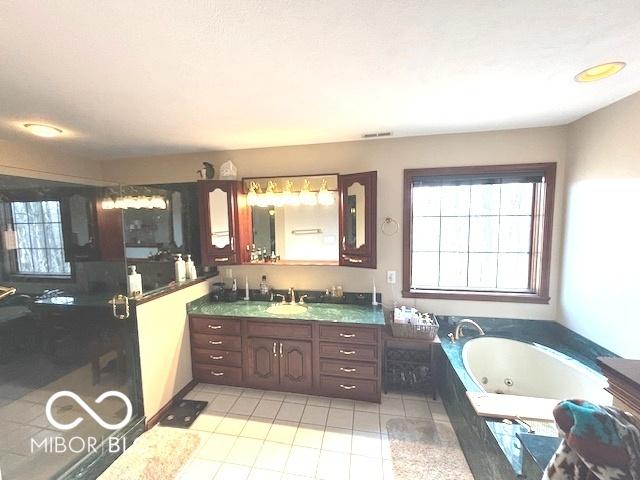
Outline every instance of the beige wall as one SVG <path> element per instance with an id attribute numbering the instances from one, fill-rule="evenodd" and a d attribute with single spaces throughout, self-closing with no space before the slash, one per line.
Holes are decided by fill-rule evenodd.
<path id="1" fill-rule="evenodd" d="M 42 140 L 42 144 L 23 144 L 0 139 L 0 174 L 27 177 L 50 180 L 55 180 L 76 183 L 99 184 L 102 179 L 102 169 L 99 161 L 91 161 L 59 152 L 54 140 Z"/>
<path id="2" fill-rule="evenodd" d="M 620 355 L 640 359 L 638 327 L 638 299 L 640 295 L 640 225 L 638 209 L 640 205 L 640 92 L 587 116 L 571 125 L 569 129 L 568 158 L 566 177 L 566 213 L 560 319 L 568 327 L 584 335 Z"/>
<path id="3" fill-rule="evenodd" d="M 239 176 L 294 175 L 299 174 L 348 173 L 378 170 L 378 270 L 341 267 L 313 267 L 251 266 L 233 267 L 233 273 L 243 286 L 246 274 L 252 287 L 257 287 L 262 274 L 266 273 L 272 286 L 279 288 L 294 286 L 301 288 L 324 289 L 333 285 L 342 285 L 346 291 L 369 291 L 374 278 L 386 305 L 396 300 L 413 306 L 414 300 L 400 300 L 402 264 L 402 231 L 394 236 L 384 236 L 380 230 L 381 221 L 388 216 L 402 222 L 402 181 L 404 168 L 540 162 L 558 162 L 558 170 L 551 277 L 551 304 L 539 305 L 511 303 L 428 300 L 415 302 L 418 308 L 443 314 L 468 315 L 545 319 L 555 319 L 560 259 L 564 161 L 566 152 L 566 126 L 481 133 L 427 136 L 259 149 L 254 149 L 108 161 L 103 163 L 105 179 L 129 183 L 151 183 L 193 181 L 202 161 L 209 161 L 217 167 L 224 161 L 231 160 L 236 164 Z M 399 282 L 394 285 L 386 285 L 386 270 L 396 270 Z"/>

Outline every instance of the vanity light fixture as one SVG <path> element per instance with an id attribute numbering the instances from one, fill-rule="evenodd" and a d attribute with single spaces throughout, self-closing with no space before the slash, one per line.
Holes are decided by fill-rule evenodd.
<path id="1" fill-rule="evenodd" d="M 128 196 L 118 197 L 114 199 L 109 197 L 103 199 L 101 204 L 103 209 L 107 210 L 114 209 L 167 209 L 168 205 L 167 200 L 157 194 L 152 196 Z"/>
<path id="2" fill-rule="evenodd" d="M 588 68 L 579 73 L 574 77 L 575 81 L 583 83 L 595 81 L 607 78 L 616 74 L 626 66 L 625 62 L 618 61 L 616 62 L 611 62 L 605 63 Z"/>
<path id="3" fill-rule="evenodd" d="M 283 190 L 282 195 L 284 205 L 296 206 L 300 204 L 300 198 L 298 194 L 294 192 L 293 182 L 290 180 L 286 180 Z"/>
<path id="4" fill-rule="evenodd" d="M 31 123 L 27 123 L 23 125 L 29 132 L 37 136 L 48 138 L 52 138 L 60 136 L 64 132 L 60 129 L 49 125 Z"/>
<path id="5" fill-rule="evenodd" d="M 324 206 L 329 206 L 334 204 L 334 197 L 332 193 L 327 189 L 327 180 L 323 179 L 320 189 L 317 196 L 318 203 Z"/>
<path id="6" fill-rule="evenodd" d="M 301 205 L 313 206 L 316 205 L 318 201 L 316 192 L 310 191 L 310 183 L 308 179 L 305 179 L 299 195 Z"/>
<path id="7" fill-rule="evenodd" d="M 247 202 L 249 206 L 257 206 L 259 200 L 258 195 L 258 191 L 260 188 L 258 184 L 256 182 L 252 181 L 250 185 L 248 194 L 247 195 Z"/>

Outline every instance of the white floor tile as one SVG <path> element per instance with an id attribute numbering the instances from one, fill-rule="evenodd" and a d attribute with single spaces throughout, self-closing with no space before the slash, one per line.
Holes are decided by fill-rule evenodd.
<path id="1" fill-rule="evenodd" d="M 198 387 L 200 391 L 206 391 L 214 393 L 221 393 L 224 387 L 223 385 L 211 384 L 199 384 Z"/>
<path id="2" fill-rule="evenodd" d="M 249 475 L 251 470 L 250 467 L 232 464 L 222 464 L 214 480 L 246 480 Z"/>
<path id="3" fill-rule="evenodd" d="M 450 422 L 449 418 L 444 406 L 441 402 L 428 402 L 429 408 L 434 421 L 439 421 Z"/>
<path id="4" fill-rule="evenodd" d="M 394 480 L 395 478 L 394 472 L 393 469 L 393 462 L 389 459 L 383 459 L 383 476 L 384 480 Z"/>
<path id="5" fill-rule="evenodd" d="M 334 427 L 351 429 L 353 426 L 353 417 L 354 411 L 335 408 L 331 407 L 329 411 L 326 423 L 328 427 Z"/>
<path id="6" fill-rule="evenodd" d="M 303 394 L 300 394 L 290 393 L 285 396 L 284 402 L 293 403 L 303 404 L 303 405 L 307 403 L 308 396 Z"/>
<path id="7" fill-rule="evenodd" d="M 247 480 L 280 480 L 282 473 L 279 471 L 274 471 L 270 470 L 253 468 Z"/>
<path id="8" fill-rule="evenodd" d="M 269 431 L 272 425 L 272 419 L 251 417 L 247 422 L 239 436 L 250 438 L 260 439 L 264 440 L 266 438 Z"/>
<path id="9" fill-rule="evenodd" d="M 244 416 L 228 415 L 223 419 L 217 427 L 215 431 L 217 433 L 238 436 L 242 431 L 248 421 L 248 417 Z"/>
<path id="10" fill-rule="evenodd" d="M 323 441 L 325 426 L 306 424 L 301 423 L 298 427 L 296 434 L 294 438 L 293 445 L 320 449 L 322 445 L 322 439 Z"/>
<path id="11" fill-rule="evenodd" d="M 260 400 L 259 398 L 247 397 L 242 397 L 241 395 L 229 411 L 229 413 L 250 416 L 253 412 L 258 404 Z"/>
<path id="12" fill-rule="evenodd" d="M 220 466 L 220 463 L 201 459 L 194 459 L 187 464 L 178 477 L 179 480 L 212 480 L 215 476 Z"/>
<path id="13" fill-rule="evenodd" d="M 283 443 L 291 445 L 295 437 L 298 426 L 298 422 L 278 421 L 280 420 L 274 422 L 270 429 L 268 434 L 266 440 L 273 442 Z"/>
<path id="14" fill-rule="evenodd" d="M 382 465 L 382 459 L 375 459 L 358 455 L 351 455 L 350 464 L 350 478 L 353 480 L 382 480 L 383 476 Z"/>
<path id="15" fill-rule="evenodd" d="M 331 408 L 337 408 L 342 409 L 353 410 L 356 403 L 352 400 L 344 399 L 331 399 L 331 405 L 330 403 Z"/>
<path id="16" fill-rule="evenodd" d="M 383 460 L 391 460 L 392 458 L 389 438 L 387 434 L 382 434 L 381 436 L 382 456 Z"/>
<path id="17" fill-rule="evenodd" d="M 203 459 L 220 462 L 223 462 L 235 442 L 236 437 L 231 435 L 226 435 L 214 433 L 201 448 L 197 451 L 196 456 Z"/>
<path id="18" fill-rule="evenodd" d="M 348 454 L 330 451 L 321 451 L 316 474 L 316 478 L 320 480 L 349 480 L 350 472 L 350 455 Z"/>
<path id="19" fill-rule="evenodd" d="M 207 407 L 206 410 L 214 412 L 227 413 L 238 399 L 238 396 L 227 395 L 223 394 L 219 394 Z"/>
<path id="20" fill-rule="evenodd" d="M 224 417 L 224 414 L 221 413 L 209 412 L 205 410 L 198 416 L 190 428 L 192 429 L 209 432 L 214 432 L 217 427 Z"/>
<path id="21" fill-rule="evenodd" d="M 259 454 L 254 464 L 254 468 L 258 468 L 270 470 L 281 471 L 285 469 L 286 464 L 291 447 L 290 445 L 276 442 L 265 441 Z"/>
<path id="22" fill-rule="evenodd" d="M 383 398 L 380 405 L 379 409 L 381 414 L 405 416 L 404 406 L 403 402 L 401 398 Z"/>
<path id="23" fill-rule="evenodd" d="M 240 387 L 230 386 L 223 386 L 222 391 L 223 394 L 238 396 L 244 391 L 244 388 Z"/>
<path id="24" fill-rule="evenodd" d="M 305 406 L 304 404 L 294 403 L 290 403 L 284 402 L 281 406 L 276 417 L 276 420 L 281 420 L 288 421 L 299 422 L 302 416 Z"/>
<path id="25" fill-rule="evenodd" d="M 257 389 L 245 388 L 241 394 L 240 396 L 243 397 L 260 398 L 264 395 L 265 391 Z"/>
<path id="26" fill-rule="evenodd" d="M 191 392 L 184 397 L 190 400 L 205 401 L 210 403 L 213 402 L 218 395 L 218 393 L 211 392 L 205 391 L 200 391 L 196 392 Z"/>
<path id="27" fill-rule="evenodd" d="M 426 400 L 403 400 L 406 417 L 423 418 L 431 418 L 431 413 L 428 404 Z"/>
<path id="28" fill-rule="evenodd" d="M 302 416 L 300 422 L 304 423 L 324 426 L 326 424 L 329 408 L 325 407 L 318 406 L 306 405 Z"/>
<path id="29" fill-rule="evenodd" d="M 307 405 L 329 407 L 331 402 L 331 399 L 327 397 L 315 396 L 309 396 L 307 400 Z"/>
<path id="30" fill-rule="evenodd" d="M 352 440 L 352 431 L 348 429 L 344 429 L 329 427 L 327 427 L 324 434 L 322 445 L 322 450 L 334 451 L 344 453 L 350 453 Z"/>
<path id="31" fill-rule="evenodd" d="M 378 413 L 363 412 L 359 411 L 355 411 L 353 421 L 353 429 L 360 431 L 376 432 L 380 433 L 380 417 Z"/>
<path id="32" fill-rule="evenodd" d="M 379 404 L 377 403 L 360 401 L 356 401 L 355 404 L 355 409 L 356 411 L 360 411 L 374 413 L 379 413 Z"/>
<path id="33" fill-rule="evenodd" d="M 263 393 L 262 399 L 269 400 L 273 400 L 283 402 L 287 394 L 285 392 L 271 391 L 265 391 L 264 395 Z"/>
<path id="34" fill-rule="evenodd" d="M 254 463 L 261 449 L 264 442 L 262 440 L 240 437 L 236 441 L 227 456 L 225 460 L 226 463 L 230 463 L 248 466 L 253 466 Z"/>
<path id="35" fill-rule="evenodd" d="M 379 433 L 354 431 L 352 439 L 352 446 L 351 453 L 355 455 L 360 455 L 375 458 L 382 458 L 382 445 L 381 436 Z"/>
<path id="36" fill-rule="evenodd" d="M 259 402 L 254 411 L 252 415 L 255 417 L 274 419 L 276 416 L 282 404 L 282 401 L 272 400 L 268 400 L 263 397 Z"/>
<path id="37" fill-rule="evenodd" d="M 289 474 L 299 475 L 311 477 L 315 476 L 316 471 L 319 458 L 320 450 L 306 447 L 293 446 L 290 452 L 285 470 Z"/>

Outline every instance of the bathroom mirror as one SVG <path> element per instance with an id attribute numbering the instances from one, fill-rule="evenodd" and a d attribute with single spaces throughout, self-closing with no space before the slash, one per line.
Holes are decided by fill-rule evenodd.
<path id="1" fill-rule="evenodd" d="M 247 258 L 249 263 L 271 262 L 275 256 L 277 263 L 294 264 L 316 264 L 323 265 L 338 264 L 339 220 L 339 204 L 337 192 L 337 174 L 328 175 L 296 177 L 279 177 L 244 179 L 243 187 L 247 195 L 247 201 L 251 209 L 251 242 L 247 247 L 249 251 Z"/>
<path id="2" fill-rule="evenodd" d="M 366 212 L 365 195 L 365 186 L 358 182 L 354 182 L 347 186 L 347 195 L 346 199 L 347 207 L 346 211 L 347 217 L 345 224 L 345 239 L 346 245 L 355 249 L 362 247 L 366 242 L 365 219 Z"/>
<path id="3" fill-rule="evenodd" d="M 218 187 L 209 193 L 209 208 L 211 231 L 210 241 L 212 246 L 216 248 L 223 248 L 229 246 L 231 241 L 229 222 L 229 202 L 227 192 Z"/>
<path id="4" fill-rule="evenodd" d="M 61 206 L 63 221 L 63 230 L 65 245 L 65 256 L 68 261 L 72 259 L 78 261 L 89 260 L 93 260 L 98 257 L 95 207 L 95 194 L 88 190 L 82 189 L 74 189 L 64 200 Z"/>
<path id="5" fill-rule="evenodd" d="M 377 171 L 352 174 L 340 175 L 339 189 L 340 195 L 340 253 L 339 257 L 340 265 L 369 268 L 376 268 L 376 223 Z"/>

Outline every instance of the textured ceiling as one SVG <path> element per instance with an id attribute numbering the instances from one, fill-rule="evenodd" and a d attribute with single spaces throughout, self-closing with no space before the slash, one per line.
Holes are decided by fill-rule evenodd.
<path id="1" fill-rule="evenodd" d="M 166 0 L 111 1 L 69 0 L 62 2 L 24 0 L 0 2 L 0 139 L 35 142 L 57 142 L 70 153 L 98 159 L 115 157 L 353 140 L 365 132 L 393 130 L 395 136 L 501 129 L 564 124 L 640 89 L 640 2 L 636 0 L 432 0 L 376 1 L 372 0 L 282 1 L 264 0 L 179 2 Z M 611 60 L 624 60 L 630 65 L 617 76 L 594 84 L 576 84 L 572 76 L 587 66 Z M 40 121 L 57 125 L 69 132 L 65 139 L 43 140 L 27 135 L 16 126 L 27 121 Z"/>

